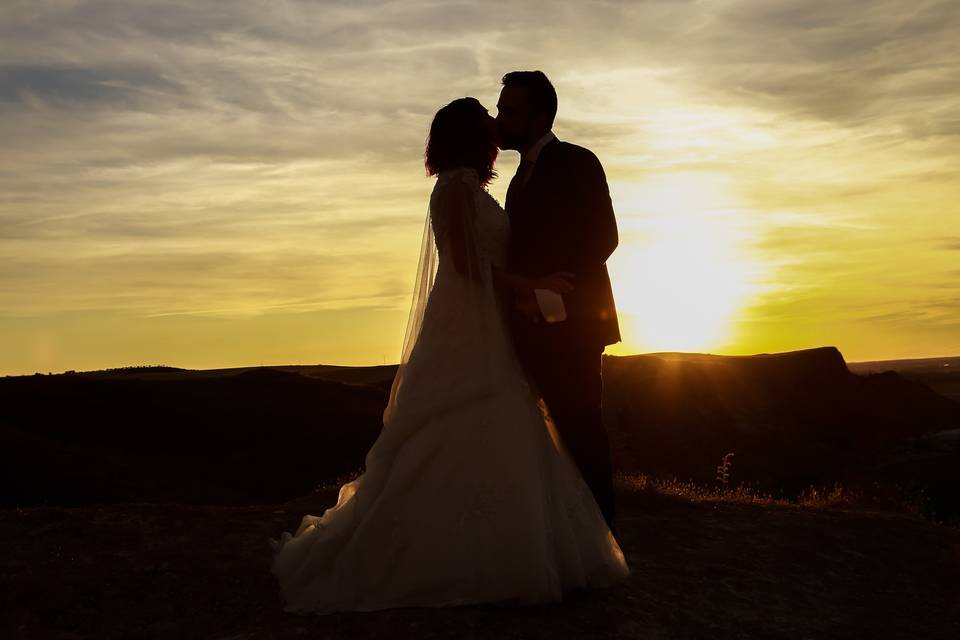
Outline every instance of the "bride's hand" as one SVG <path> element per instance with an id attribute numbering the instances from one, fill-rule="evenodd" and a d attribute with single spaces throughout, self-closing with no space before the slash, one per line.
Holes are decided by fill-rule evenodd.
<path id="1" fill-rule="evenodd" d="M 514 305 L 517 310 L 530 321 L 535 323 L 540 321 L 542 317 L 537 301 L 532 288 L 523 288 L 515 291 L 513 298 Z"/>
<path id="2" fill-rule="evenodd" d="M 543 276 L 531 278 L 532 288 L 537 289 L 548 289 L 561 294 L 568 293 L 574 289 L 572 281 L 575 277 L 575 274 L 567 271 L 559 271 Z"/>

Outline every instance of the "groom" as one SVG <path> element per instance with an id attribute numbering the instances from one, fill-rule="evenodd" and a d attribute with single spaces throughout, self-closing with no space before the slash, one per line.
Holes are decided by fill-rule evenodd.
<path id="1" fill-rule="evenodd" d="M 551 130 L 557 108 L 557 94 L 542 71 L 514 71 L 503 76 L 496 120 L 501 141 L 499 148 L 517 150 L 522 161 L 508 188 L 505 207 L 512 227 L 506 267 L 509 272 L 535 277 L 559 271 L 573 272 L 573 290 L 561 296 L 568 318 L 557 322 L 546 322 L 532 290 L 516 295 L 509 319 L 518 357 L 536 384 L 553 417 L 559 433 L 578 466 L 610 528 L 614 531 L 614 501 L 609 441 L 601 416 L 601 362 L 605 345 L 621 341 L 614 300 L 605 262 L 618 243 L 618 232 L 604 172 L 598 158 L 588 149 L 557 139 Z"/>

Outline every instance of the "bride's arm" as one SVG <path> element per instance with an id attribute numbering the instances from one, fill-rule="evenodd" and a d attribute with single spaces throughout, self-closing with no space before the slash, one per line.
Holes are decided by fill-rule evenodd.
<path id="1" fill-rule="evenodd" d="M 482 283 L 476 236 L 472 231 L 474 227 L 476 214 L 474 197 L 469 186 L 457 179 L 447 184 L 440 193 L 440 209 L 439 216 L 441 224 L 448 234 L 449 248 L 454 269 L 462 276 L 478 283 Z M 444 247 L 438 247 L 438 250 L 443 251 Z"/>
<path id="2" fill-rule="evenodd" d="M 477 239 L 472 231 L 476 214 L 474 197 L 470 187 L 461 182 L 457 181 L 446 186 L 441 195 L 441 215 L 449 229 L 451 257 L 455 270 L 464 276 L 482 283 L 480 272 L 481 262 L 478 255 Z M 567 293 L 573 289 L 572 280 L 575 277 L 573 273 L 562 271 L 535 277 L 529 277 L 511 273 L 490 263 L 491 277 L 493 285 L 523 296 L 532 296 L 535 288 L 549 289 L 559 293 Z"/>
<path id="3" fill-rule="evenodd" d="M 535 288 L 549 289 L 559 293 L 567 293 L 573 289 L 572 279 L 575 277 L 573 273 L 562 271 L 539 277 L 529 277 L 513 274 L 500 268 L 496 265 L 491 265 L 492 277 L 494 285 L 520 294 L 532 295 Z"/>
<path id="4" fill-rule="evenodd" d="M 502 269 L 496 265 L 491 265 L 492 277 L 495 286 L 512 291 L 521 292 L 532 291 L 535 283 L 533 278 L 513 274 Z"/>

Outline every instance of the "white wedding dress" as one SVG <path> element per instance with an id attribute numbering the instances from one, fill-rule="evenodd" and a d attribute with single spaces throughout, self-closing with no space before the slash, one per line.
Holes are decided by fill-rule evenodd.
<path id="1" fill-rule="evenodd" d="M 283 531 L 279 540 L 271 540 L 275 553 L 272 564 L 289 612 L 367 611 L 406 606 L 435 607 L 491 602 L 526 604 L 560 601 L 569 589 L 613 585 L 631 573 L 622 552 L 532 384 L 527 379 L 507 337 L 502 294 L 485 309 L 464 308 L 464 278 L 454 269 L 438 207 L 438 193 L 453 180 L 466 185 L 474 211 L 469 223 L 484 264 L 505 265 L 510 221 L 498 203 L 479 184 L 475 170 L 455 169 L 440 173 L 431 198 L 431 216 L 440 250 L 435 284 L 431 283 L 414 347 L 401 366 L 404 377 L 398 397 L 393 389 L 382 432 L 367 454 L 364 473 L 340 488 L 337 504 L 320 515 L 305 515 L 294 535 Z M 479 342 L 475 327 L 478 313 L 494 320 Z M 482 357 L 496 375 L 474 363 Z"/>

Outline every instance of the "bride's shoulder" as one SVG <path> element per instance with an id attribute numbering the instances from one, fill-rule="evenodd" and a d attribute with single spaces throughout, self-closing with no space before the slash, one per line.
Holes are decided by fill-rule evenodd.
<path id="1" fill-rule="evenodd" d="M 456 168 L 445 169 L 437 174 L 437 183 L 442 184 L 454 180 L 465 182 L 469 184 L 474 183 L 479 185 L 479 176 L 475 169 L 468 167 L 454 167 Z"/>
<path id="2" fill-rule="evenodd" d="M 477 173 L 474 169 L 465 167 L 459 167 L 441 171 L 437 176 L 433 191 L 433 196 L 436 197 L 461 193 L 475 193 L 480 190 L 479 182 Z"/>
<path id="3" fill-rule="evenodd" d="M 433 191 L 433 198 L 466 192 L 471 194 L 481 202 L 488 202 L 498 209 L 502 208 L 499 201 L 491 195 L 486 187 L 480 185 L 478 172 L 474 169 L 469 167 L 458 167 L 441 171 L 438 175 Z"/>

